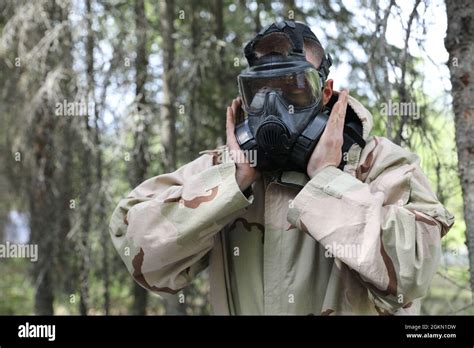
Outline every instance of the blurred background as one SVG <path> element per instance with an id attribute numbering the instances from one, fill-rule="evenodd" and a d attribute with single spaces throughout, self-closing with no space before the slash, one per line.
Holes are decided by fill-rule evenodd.
<path id="1" fill-rule="evenodd" d="M 375 122 L 374 134 L 384 136 L 418 154 L 423 168 L 440 200 L 456 218 L 456 224 L 444 239 L 442 261 L 422 308 L 423 314 L 474 314 L 472 298 L 474 281 L 474 163 L 472 84 L 469 75 L 473 67 L 473 1 L 431 0 L 278 1 L 262 0 L 159 0 L 1 0 L 0 5 L 0 137 L 1 159 L 0 242 L 38 245 L 38 260 L 10 257 L 0 257 L 0 314 L 209 314 L 208 274 L 204 271 L 192 285 L 177 296 L 164 298 L 147 293 L 133 282 L 113 247 L 108 234 L 108 220 L 117 203 L 134 187 L 149 177 L 170 171 L 197 157 L 199 152 L 225 143 L 225 108 L 237 94 L 236 75 L 247 66 L 242 50 L 245 43 L 263 27 L 276 20 L 293 19 L 309 24 L 335 62 L 330 74 L 337 90 L 345 87 L 373 113 Z M 392 115 L 386 112 L 387 103 L 413 103 L 419 110 L 418 115 Z"/>

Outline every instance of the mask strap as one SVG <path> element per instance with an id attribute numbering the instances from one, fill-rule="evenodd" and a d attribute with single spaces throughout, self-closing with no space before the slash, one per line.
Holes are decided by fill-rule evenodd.
<path id="1" fill-rule="evenodd" d="M 325 55 L 327 56 L 323 56 L 323 59 L 318 70 L 321 76 L 323 82 L 325 82 L 326 81 L 329 74 L 330 68 L 332 65 L 333 60 L 330 54 Z"/>

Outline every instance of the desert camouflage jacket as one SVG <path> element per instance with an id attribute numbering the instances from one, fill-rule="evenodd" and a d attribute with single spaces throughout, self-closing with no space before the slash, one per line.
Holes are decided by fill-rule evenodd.
<path id="1" fill-rule="evenodd" d="M 264 176 L 252 185 L 251 191 L 245 195 L 240 191 L 235 178 L 235 165 L 225 154 L 225 147 L 203 155 L 172 173 L 156 176 L 142 183 L 120 202 L 111 219 L 110 232 L 114 245 L 135 280 L 149 291 L 175 293 L 187 286 L 200 271 L 209 268 L 211 302 L 214 314 L 402 314 L 419 313 L 419 299 L 425 295 L 439 263 L 441 238 L 453 224 L 454 218 L 438 201 L 420 167 L 417 156 L 381 137 L 369 135 L 372 125 L 372 115 L 357 101 L 349 96 L 348 112 L 353 112 L 361 119 L 366 146 L 362 151 L 356 143 L 347 154 L 347 163 L 343 171 L 334 167 L 323 168 L 310 181 L 306 175 L 294 172 L 284 172 L 274 177 Z"/>

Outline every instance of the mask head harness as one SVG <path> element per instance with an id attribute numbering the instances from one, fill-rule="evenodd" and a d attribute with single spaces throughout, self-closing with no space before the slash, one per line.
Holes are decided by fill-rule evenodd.
<path id="1" fill-rule="evenodd" d="M 275 52 L 259 57 L 255 51 L 255 48 L 262 39 L 274 34 L 283 36 L 292 45 L 289 49 L 285 56 L 280 55 L 277 60 L 284 61 L 307 61 L 304 49 L 304 39 L 309 40 L 315 43 L 321 50 L 322 56 L 322 60 L 318 69 L 324 82 L 327 78 L 332 62 L 332 58 L 329 54 L 326 56 L 320 42 L 310 28 L 303 23 L 291 21 L 283 21 L 273 23 L 260 31 L 255 38 L 248 42 L 244 49 L 244 53 L 250 67 L 263 64 L 268 63 L 275 59 Z"/>
<path id="2" fill-rule="evenodd" d="M 235 132 L 237 140 L 242 150 L 257 152 L 257 168 L 263 171 L 288 170 L 296 170 L 306 173 L 307 164 L 312 153 L 324 130 L 329 117 L 329 108 L 323 107 L 322 93 L 332 60 L 330 55 L 326 56 L 320 42 L 308 27 L 302 23 L 290 21 L 285 21 L 272 24 L 258 33 L 256 37 L 245 46 L 245 55 L 250 66 L 238 76 L 239 91 L 243 100 L 243 108 L 247 115 L 244 121 L 237 126 Z M 353 143 L 357 143 L 362 147 L 366 145 L 362 137 L 362 126 L 360 120 L 356 117 L 345 125 L 343 151 L 347 151 Z M 320 66 L 316 67 L 306 60 L 304 45 L 305 39 L 315 43 L 321 60 Z M 258 56 L 256 47 L 261 54 L 262 48 L 265 53 Z M 343 159 L 340 168 L 346 163 Z"/>

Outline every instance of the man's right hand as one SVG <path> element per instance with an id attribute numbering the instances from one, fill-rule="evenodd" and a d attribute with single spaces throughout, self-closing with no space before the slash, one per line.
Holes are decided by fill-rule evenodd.
<path id="1" fill-rule="evenodd" d="M 236 164 L 236 180 L 241 191 L 244 192 L 251 184 L 257 180 L 261 173 L 254 167 L 251 167 L 249 162 L 246 158 L 239 145 L 235 136 L 235 123 L 236 115 L 240 112 L 242 112 L 241 105 L 241 100 L 238 96 L 227 109 L 226 127 L 227 145 L 229 148 L 231 157 Z"/>

